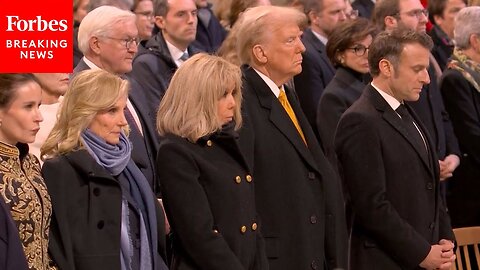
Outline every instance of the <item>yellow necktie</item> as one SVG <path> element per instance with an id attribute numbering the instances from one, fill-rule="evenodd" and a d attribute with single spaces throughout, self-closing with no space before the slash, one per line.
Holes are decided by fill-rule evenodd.
<path id="1" fill-rule="evenodd" d="M 305 144 L 307 144 L 302 130 L 299 124 L 295 114 L 288 100 L 285 92 L 282 85 L 280 89 L 280 91 L 278 99 L 281 104 L 284 108 L 296 128 L 298 132 Z"/>

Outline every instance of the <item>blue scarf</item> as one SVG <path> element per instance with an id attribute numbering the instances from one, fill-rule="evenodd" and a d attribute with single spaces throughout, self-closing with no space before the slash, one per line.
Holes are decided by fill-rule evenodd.
<path id="1" fill-rule="evenodd" d="M 168 269 L 166 265 L 158 255 L 158 234 L 155 203 L 156 199 L 145 177 L 130 157 L 132 148 L 131 144 L 126 135 L 122 131 L 118 145 L 113 145 L 109 144 L 104 140 L 89 130 L 82 131 L 82 137 L 86 149 L 100 165 L 106 169 L 111 175 L 116 176 L 121 174 L 127 179 L 131 191 L 130 195 L 138 206 L 137 211 L 140 217 L 140 269 Z M 122 203 L 121 247 L 121 260 L 122 270 L 126 270 L 130 269 L 131 258 L 133 255 L 133 246 L 129 231 L 128 204 L 124 196 Z"/>

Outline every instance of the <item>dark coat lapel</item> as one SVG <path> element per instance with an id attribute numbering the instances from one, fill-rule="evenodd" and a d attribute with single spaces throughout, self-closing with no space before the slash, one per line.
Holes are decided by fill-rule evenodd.
<path id="1" fill-rule="evenodd" d="M 429 160 L 427 160 L 422 156 L 413 139 L 408 133 L 403 124 L 401 119 L 396 113 L 378 92 L 370 85 L 369 85 L 367 89 L 367 96 L 374 105 L 377 110 L 382 112 L 382 117 L 396 130 L 406 139 L 418 155 L 422 161 L 428 171 L 432 174 L 434 172 L 429 168 L 431 168 Z M 419 126 L 427 143 L 430 150 L 429 152 L 432 152 L 432 148 L 431 141 L 427 138 L 426 133 L 424 128 L 419 121 L 418 117 L 412 115 L 415 121 Z M 409 110 L 411 112 L 413 111 Z"/>
<path id="2" fill-rule="evenodd" d="M 252 67 L 246 71 L 248 77 L 252 79 L 253 89 L 257 96 L 262 107 L 270 111 L 269 119 L 292 144 L 306 162 L 321 174 L 315 161 L 312 155 L 302 139 L 293 123 L 287 113 L 278 100 L 274 95 L 268 86 Z M 286 89 L 287 97 L 291 105 L 304 132 L 305 136 L 307 136 L 305 133 L 306 118 L 299 117 L 302 112 L 297 102 L 293 102 L 294 97 L 290 90 Z M 306 137 L 307 142 L 312 142 L 312 138 Z"/>
<path id="3" fill-rule="evenodd" d="M 304 35 L 304 40 L 310 43 L 315 49 L 315 50 L 319 52 L 320 56 L 326 67 L 328 67 L 331 74 L 334 76 L 335 70 L 332 65 L 326 54 L 326 50 L 325 46 L 315 35 L 309 27 L 308 29 L 306 29 L 303 35 Z"/>

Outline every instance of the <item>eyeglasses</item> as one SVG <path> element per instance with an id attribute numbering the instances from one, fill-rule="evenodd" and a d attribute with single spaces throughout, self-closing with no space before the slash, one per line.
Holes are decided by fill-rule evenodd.
<path id="1" fill-rule="evenodd" d="M 134 44 L 136 48 L 140 42 L 140 41 L 137 37 L 133 38 L 129 38 L 125 39 L 110 37 L 107 36 L 105 37 L 111 39 L 121 41 L 123 42 L 125 47 L 127 50 L 131 48 L 132 44 Z"/>
<path id="2" fill-rule="evenodd" d="M 416 9 L 414 10 L 408 11 L 403 13 L 404 14 L 411 17 L 417 17 L 415 18 L 420 19 L 422 15 L 423 15 L 428 18 L 429 13 L 427 9 Z M 397 13 L 396 15 L 400 15 L 401 13 Z"/>
<path id="3" fill-rule="evenodd" d="M 362 45 L 356 45 L 356 46 L 348 48 L 346 49 L 352 50 L 355 54 L 355 55 L 359 56 L 363 56 L 367 51 L 369 48 Z"/>
<path id="4" fill-rule="evenodd" d="M 358 18 L 359 14 L 359 11 L 357 10 L 350 10 L 349 12 L 345 12 L 346 17 L 351 20 L 353 20 L 357 18 Z"/>
<path id="5" fill-rule="evenodd" d="M 154 16 L 153 12 L 149 11 L 146 11 L 142 12 L 134 12 L 135 14 L 144 16 L 145 17 L 149 20 L 152 20 L 150 19 L 154 18 Z"/>

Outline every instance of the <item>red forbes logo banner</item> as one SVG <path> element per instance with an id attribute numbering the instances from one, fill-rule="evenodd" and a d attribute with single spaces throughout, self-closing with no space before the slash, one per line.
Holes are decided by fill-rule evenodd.
<path id="1" fill-rule="evenodd" d="M 68 73 L 72 72 L 73 60 L 73 23 L 72 18 L 73 10 L 71 1 L 61 0 L 50 0 L 25 2 L 6 0 L 0 0 L 0 73 L 47 72 L 51 73 L 56 72 L 61 72 Z"/>

